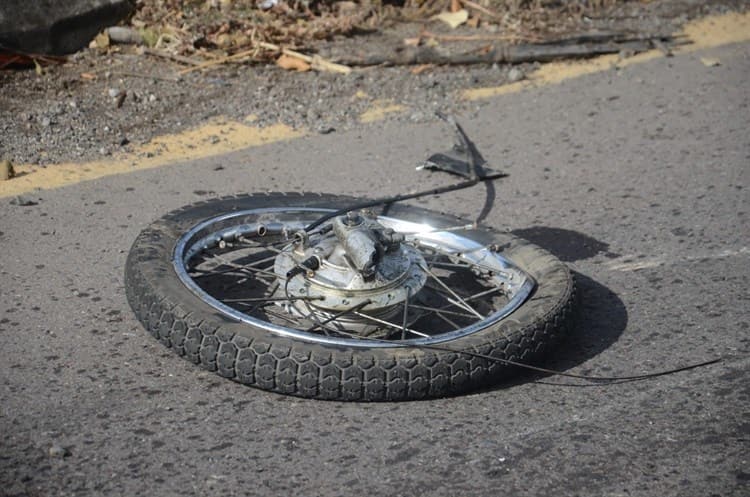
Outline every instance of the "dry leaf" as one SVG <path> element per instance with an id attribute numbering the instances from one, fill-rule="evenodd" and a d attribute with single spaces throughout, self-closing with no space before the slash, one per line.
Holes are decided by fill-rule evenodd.
<path id="1" fill-rule="evenodd" d="M 460 0 L 451 0 L 450 11 L 450 12 L 454 12 L 454 13 L 462 9 L 462 4 Z"/>
<path id="2" fill-rule="evenodd" d="M 480 17 L 476 16 L 471 18 L 466 22 L 467 26 L 474 28 L 475 28 L 479 27 Z"/>
<path id="3" fill-rule="evenodd" d="M 423 64 L 421 65 L 416 66 L 410 70 L 411 74 L 416 75 L 418 75 L 436 66 L 433 64 Z"/>
<path id="4" fill-rule="evenodd" d="M 310 64 L 298 58 L 292 57 L 283 53 L 276 61 L 276 65 L 284 69 L 289 70 L 295 70 L 301 72 L 309 71 L 311 68 Z"/>
<path id="5" fill-rule="evenodd" d="M 449 25 L 453 29 L 467 22 L 469 15 L 468 11 L 466 9 L 462 9 L 456 12 L 443 12 L 433 17 L 433 19 L 439 20 Z"/>
<path id="6" fill-rule="evenodd" d="M 108 48 L 110 45 L 110 38 L 107 32 L 103 31 L 97 35 L 94 39 L 95 45 L 96 43 L 96 48 L 103 50 Z"/>
<path id="7" fill-rule="evenodd" d="M 413 38 L 405 38 L 403 41 L 405 46 L 419 46 L 421 42 L 422 41 L 420 37 L 417 37 Z"/>

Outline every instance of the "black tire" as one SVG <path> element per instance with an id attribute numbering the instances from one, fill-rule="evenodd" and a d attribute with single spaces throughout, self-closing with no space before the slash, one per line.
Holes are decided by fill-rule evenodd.
<path id="1" fill-rule="evenodd" d="M 495 243 L 502 247 L 502 254 L 536 279 L 535 291 L 524 304 L 496 326 L 441 344 L 455 353 L 412 347 L 358 349 L 315 343 L 278 335 L 225 317 L 194 294 L 179 280 L 171 261 L 176 242 L 184 233 L 200 222 L 222 213 L 270 206 L 342 208 L 352 204 L 353 198 L 332 195 L 271 193 L 227 197 L 193 204 L 170 213 L 153 223 L 138 236 L 131 249 L 125 266 L 125 284 L 129 304 L 145 328 L 163 344 L 189 360 L 234 381 L 276 392 L 310 398 L 364 401 L 395 401 L 447 396 L 471 391 L 497 381 L 517 369 L 500 362 L 460 353 L 466 351 L 507 360 L 529 363 L 539 359 L 570 327 L 575 299 L 574 279 L 566 266 L 546 251 L 516 237 L 487 229 L 473 230 L 467 236 L 484 243 Z M 435 226 L 455 226 L 458 218 L 410 206 L 394 205 L 388 211 L 388 216 L 411 220 L 429 220 Z"/>

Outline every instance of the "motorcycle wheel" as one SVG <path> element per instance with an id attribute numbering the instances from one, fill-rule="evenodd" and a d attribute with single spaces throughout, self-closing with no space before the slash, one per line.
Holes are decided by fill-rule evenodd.
<path id="1" fill-rule="evenodd" d="M 382 224 L 406 235 L 405 243 L 419 252 L 424 259 L 424 287 L 395 306 L 387 319 L 366 313 L 366 307 L 348 313 L 319 314 L 314 301 L 279 293 L 279 274 L 272 269 L 277 256 L 294 245 L 294 233 L 324 214 L 352 205 L 357 199 L 337 195 L 270 193 L 233 196 L 195 203 L 165 215 L 141 232 L 132 246 L 124 269 L 128 302 L 144 327 L 160 342 L 192 362 L 231 380 L 279 393 L 318 399 L 365 401 L 399 401 L 457 395 L 490 385 L 518 370 L 504 361 L 535 363 L 570 329 L 576 298 L 574 277 L 566 266 L 548 252 L 524 240 L 486 228 L 471 228 L 464 219 L 398 203 L 374 213 Z"/>

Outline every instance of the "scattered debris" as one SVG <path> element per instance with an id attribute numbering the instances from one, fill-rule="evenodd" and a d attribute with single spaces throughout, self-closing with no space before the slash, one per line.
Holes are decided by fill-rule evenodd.
<path id="1" fill-rule="evenodd" d="M 129 27 L 116 34 L 113 27 L 107 30 L 112 43 L 134 43 L 147 46 L 143 52 L 154 56 L 165 57 L 188 66 L 180 74 L 222 66 L 231 63 L 272 63 L 295 70 L 306 70 L 305 65 L 289 60 L 296 55 L 286 53 L 287 57 L 280 57 L 279 50 L 257 50 L 265 43 L 314 57 L 318 41 L 371 32 L 395 22 L 405 21 L 426 24 L 432 21 L 446 26 L 435 26 L 437 33 L 427 33 L 405 40 L 406 45 L 435 47 L 441 41 L 478 42 L 534 43 L 562 37 L 566 33 L 575 32 L 586 26 L 592 16 L 626 0 L 551 2 L 520 2 L 516 0 L 492 0 L 489 7 L 472 0 L 407 0 L 396 4 L 365 1 L 304 1 L 260 0 L 256 1 L 212 0 L 205 2 L 180 2 L 179 7 L 173 2 L 140 2 Z M 345 69 L 328 64 L 334 57 L 326 57 L 314 62 L 300 58 L 315 70 L 348 73 Z M 459 34 L 449 35 L 438 32 L 442 29 L 459 29 Z M 363 55 L 358 51 L 353 57 Z"/>
<path id="2" fill-rule="evenodd" d="M 133 2 L 129 0 L 71 0 L 72 4 L 101 4 L 103 9 L 117 9 L 129 2 L 137 4 L 135 13 L 126 26 L 92 24 L 86 27 L 89 38 L 96 36 L 89 46 L 103 52 L 127 50 L 168 59 L 186 66 L 176 72 L 182 75 L 198 70 L 205 71 L 229 64 L 271 62 L 285 69 L 299 71 L 319 71 L 348 74 L 353 66 L 390 65 L 443 65 L 543 61 L 569 57 L 586 57 L 609 53 L 636 53 L 643 50 L 644 43 L 668 52 L 670 39 L 653 35 L 595 33 L 577 37 L 564 36 L 581 29 L 589 17 L 625 0 L 548 2 L 541 9 L 537 2 L 519 2 L 515 0 L 497 0 L 489 3 L 467 0 L 408 0 L 398 7 L 366 1 L 289 2 L 278 0 L 249 1 L 215 0 L 204 2 Z M 321 57 L 314 48 L 317 41 L 336 36 L 370 32 L 392 21 L 415 21 L 424 23 L 419 36 L 403 39 L 408 50 L 369 55 L 361 51 L 330 57 Z M 477 42 L 476 46 L 445 49 L 440 44 L 449 42 L 460 44 Z M 81 72 L 81 80 L 97 80 L 97 71 Z M 435 33 L 423 27 L 431 21 L 435 21 Z M 31 58 L 39 73 L 42 69 L 36 59 Z M 446 29 L 457 30 L 456 34 L 445 34 Z M 8 63 L 0 57 L 0 69 Z M 135 77 L 150 77 L 142 74 L 126 74 Z"/>
<path id="3" fill-rule="evenodd" d="M 344 65 L 329 61 L 317 55 L 309 56 L 293 50 L 285 48 L 270 43 L 263 42 L 259 43 L 259 47 L 281 53 L 289 57 L 298 59 L 310 65 L 312 69 L 317 71 L 330 72 L 342 74 L 348 74 L 351 72 L 351 68 Z"/>

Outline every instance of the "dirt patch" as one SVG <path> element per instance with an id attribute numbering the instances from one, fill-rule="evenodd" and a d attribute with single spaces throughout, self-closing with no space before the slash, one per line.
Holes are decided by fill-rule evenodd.
<path id="1" fill-rule="evenodd" d="M 246 122 L 250 115 L 253 127 L 265 127 L 281 123 L 289 128 L 328 133 L 361 126 L 363 121 L 383 118 L 419 122 L 432 120 L 437 109 L 460 114 L 469 119 L 483 104 L 463 99 L 460 91 L 500 85 L 521 78 L 535 69 L 533 63 L 519 66 L 495 65 L 412 67 L 391 68 L 381 67 L 359 69 L 346 76 L 316 72 L 291 72 L 269 65 L 251 64 L 223 65 L 206 72 L 196 71 L 177 77 L 178 71 L 186 66 L 176 62 L 139 53 L 127 45 L 105 53 L 92 49 L 75 54 L 63 65 L 46 67 L 39 73 L 33 70 L 0 70 L 0 107 L 3 117 L 0 123 L 0 159 L 8 159 L 17 164 L 29 163 L 41 165 L 99 160 L 121 152 L 137 152 L 157 136 L 176 132 L 224 116 L 238 122 Z M 596 29 L 633 28 L 673 31 L 690 19 L 707 14 L 747 8 L 747 1 L 712 2 L 710 6 L 697 1 L 672 0 L 647 3 L 628 3 L 600 18 L 587 21 Z M 371 34 L 320 42 L 316 49 L 330 58 L 340 51 L 363 51 L 403 44 L 403 39 L 418 33 L 423 25 L 401 23 L 393 27 Z"/>

